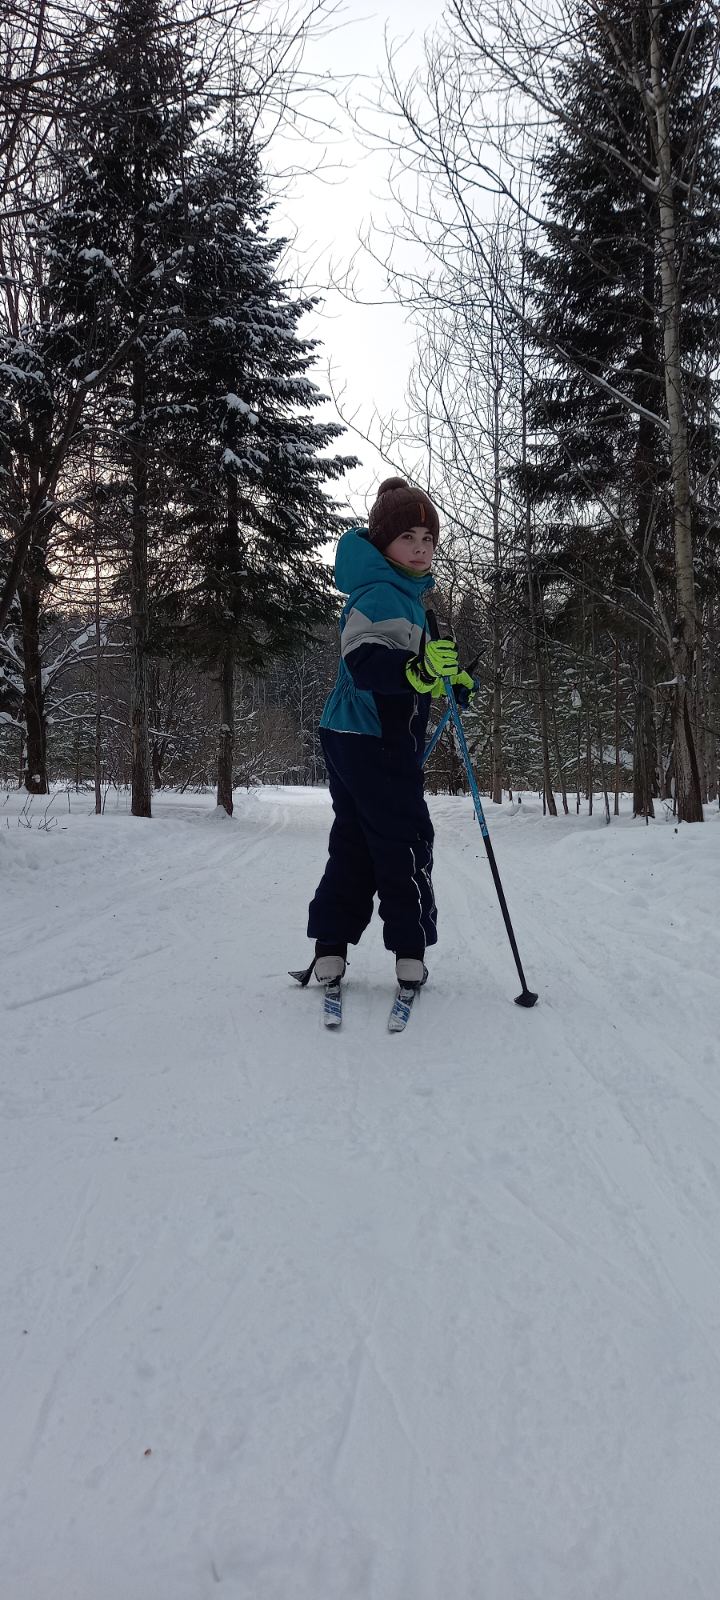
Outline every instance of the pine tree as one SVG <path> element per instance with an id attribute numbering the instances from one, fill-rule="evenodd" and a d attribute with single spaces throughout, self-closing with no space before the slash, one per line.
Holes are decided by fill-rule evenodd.
<path id="1" fill-rule="evenodd" d="M 168 500 L 178 505 L 174 517 L 181 562 L 167 566 L 157 605 L 157 644 L 177 648 L 219 673 L 222 699 L 218 802 L 232 811 L 233 688 L 235 665 L 258 670 L 279 652 L 289 654 L 327 618 L 332 603 L 328 571 L 319 551 L 345 524 L 323 486 L 354 462 L 324 453 L 342 428 L 315 420 L 311 412 L 322 398 L 307 374 L 314 359 L 314 343 L 299 336 L 298 323 L 314 302 L 292 294 L 277 269 L 286 242 L 270 235 L 271 206 L 265 197 L 259 165 L 250 144 L 229 150 L 206 147 L 187 170 L 184 205 L 188 244 L 175 328 L 165 338 L 167 408 L 156 418 L 165 440 Z"/>
<path id="2" fill-rule="evenodd" d="M 125 476 L 129 527 L 128 571 L 133 661 L 131 703 L 133 815 L 151 815 L 151 774 L 147 726 L 148 575 L 151 451 L 158 409 L 164 404 L 162 350 L 173 320 L 186 248 L 177 223 L 177 197 L 185 167 L 207 108 L 197 97 L 191 38 L 179 26 L 171 0 L 114 0 L 105 8 L 102 34 L 87 76 L 84 108 L 76 126 L 74 148 L 66 154 L 69 168 L 66 196 L 47 229 L 55 359 L 111 371 L 111 381 L 102 386 L 96 404 L 108 471 L 121 469 Z"/>

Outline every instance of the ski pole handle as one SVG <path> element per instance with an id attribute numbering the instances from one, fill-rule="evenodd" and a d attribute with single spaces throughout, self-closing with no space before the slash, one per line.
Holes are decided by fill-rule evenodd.
<path id="1" fill-rule="evenodd" d="M 426 613 L 428 630 L 431 640 L 437 640 L 441 638 L 453 638 L 454 636 L 448 624 L 443 625 L 445 631 L 441 633 L 440 628 L 436 614 L 432 609 L 428 609 Z"/>
<path id="2" fill-rule="evenodd" d="M 449 638 L 454 640 L 455 636 L 452 626 L 448 623 L 439 623 L 436 613 L 429 608 L 426 613 L 428 630 L 431 640 L 436 640 L 442 638 Z M 464 669 L 472 676 L 478 666 L 485 649 L 482 645 L 473 659 Z"/>

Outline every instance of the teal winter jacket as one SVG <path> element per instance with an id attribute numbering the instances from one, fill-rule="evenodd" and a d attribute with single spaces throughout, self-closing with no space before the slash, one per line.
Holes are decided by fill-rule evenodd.
<path id="1" fill-rule="evenodd" d="M 429 708 L 429 695 L 416 695 L 405 677 L 406 663 L 421 647 L 426 618 L 421 596 L 435 583 L 430 573 L 419 577 L 397 570 L 370 541 L 366 529 L 352 529 L 342 536 L 336 553 L 335 576 L 338 589 L 349 596 L 340 617 L 341 657 L 336 683 L 325 705 L 320 727 L 334 732 L 375 736 L 394 749 L 404 750 L 416 760 L 422 755 Z"/>

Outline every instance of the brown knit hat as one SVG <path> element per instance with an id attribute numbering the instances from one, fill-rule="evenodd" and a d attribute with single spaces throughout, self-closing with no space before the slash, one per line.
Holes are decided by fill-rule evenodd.
<path id="1" fill-rule="evenodd" d="M 413 488 L 401 477 L 392 477 L 381 483 L 376 500 L 370 512 L 368 524 L 371 542 L 382 552 L 400 535 L 418 526 L 425 526 L 432 535 L 434 548 L 437 547 L 439 535 L 439 519 L 437 511 L 429 497 L 422 490 Z"/>

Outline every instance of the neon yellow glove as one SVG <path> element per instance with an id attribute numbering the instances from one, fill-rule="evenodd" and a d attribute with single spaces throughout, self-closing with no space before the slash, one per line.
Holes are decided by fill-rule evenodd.
<path id="1" fill-rule="evenodd" d="M 462 709 L 467 708 L 479 685 L 466 671 L 459 671 L 454 678 L 450 679 L 457 703 Z M 437 680 L 430 691 L 432 699 L 438 699 L 445 695 L 447 678 Z"/>
<path id="2" fill-rule="evenodd" d="M 461 709 L 467 709 L 479 687 L 479 683 L 467 672 L 459 672 L 453 686 L 457 703 Z"/>
<path id="3" fill-rule="evenodd" d="M 457 644 L 451 639 L 439 639 L 426 642 L 423 654 L 414 656 L 406 663 L 405 671 L 407 679 L 417 693 L 432 693 L 436 699 L 442 692 L 442 679 L 449 679 L 452 684 L 458 679 L 459 669 Z M 435 688 L 440 682 L 440 689 Z"/>

